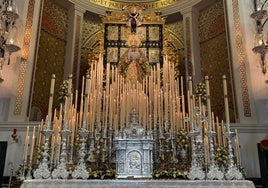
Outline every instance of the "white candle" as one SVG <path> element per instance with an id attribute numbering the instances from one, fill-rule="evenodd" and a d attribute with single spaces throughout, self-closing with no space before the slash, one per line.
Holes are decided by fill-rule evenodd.
<path id="1" fill-rule="evenodd" d="M 237 150 L 236 156 L 237 160 L 237 165 L 240 166 L 241 164 L 241 158 L 240 154 L 241 156 L 240 150 L 240 146 L 239 142 L 237 129 L 235 129 L 235 142 Z"/>
<path id="2" fill-rule="evenodd" d="M 221 141 L 222 143 L 222 138 L 220 137 L 222 137 L 221 133 L 221 129 L 219 125 L 219 120 L 217 116 L 216 117 L 216 125 L 217 131 L 218 145 L 221 146 L 222 145 Z"/>
<path id="3" fill-rule="evenodd" d="M 192 86 L 192 77 L 190 75 L 189 80 L 189 89 L 190 97 L 193 93 Z"/>
<path id="4" fill-rule="evenodd" d="M 209 80 L 208 76 L 205 76 L 206 90 L 207 101 L 208 115 L 208 119 L 209 127 L 210 131 L 212 131 L 211 122 L 211 108 L 210 93 Z"/>
<path id="5" fill-rule="evenodd" d="M 38 125 L 37 134 L 37 147 L 41 146 L 40 145 L 41 136 L 42 122 L 43 121 L 42 119 L 41 124 Z"/>
<path id="6" fill-rule="evenodd" d="M 27 136 L 25 142 L 25 146 L 24 155 L 24 159 L 23 157 L 24 161 L 27 161 L 28 151 L 29 137 L 30 136 Z"/>
<path id="7" fill-rule="evenodd" d="M 52 77 L 51 81 L 50 94 L 49 100 L 48 115 L 48 120 L 51 121 L 52 114 L 52 110 L 53 98 L 54 93 L 55 79 L 55 74 L 53 74 Z"/>
<path id="8" fill-rule="evenodd" d="M 34 125 L 32 136 L 31 147 L 30 160 L 31 162 L 33 158 L 33 157 L 35 142 L 35 127 Z"/>
<path id="9" fill-rule="evenodd" d="M 226 81 L 226 77 L 227 76 L 223 75 L 223 84 L 224 98 L 225 109 L 226 121 L 227 126 L 230 122 L 229 113 L 228 100 L 227 85 Z M 229 131 L 228 129 L 227 131 Z"/>
<path id="10" fill-rule="evenodd" d="M 83 119 L 83 121 L 87 121 L 86 117 L 87 119 L 88 107 L 88 100 L 89 98 L 88 94 L 88 90 L 90 85 L 89 86 L 90 82 L 89 75 L 87 75 L 86 78 L 85 94 L 85 96 L 84 109 L 83 116 L 84 114 Z M 85 126 L 87 125 L 83 124 L 83 128 L 87 128 Z"/>
<path id="11" fill-rule="evenodd" d="M 68 80 L 68 94 L 67 98 L 65 102 L 66 108 L 66 113 L 65 115 L 64 113 L 65 117 L 64 119 L 68 121 L 69 120 L 70 106 L 71 101 L 70 100 L 71 95 L 72 81 L 72 74 L 70 74 Z"/>
<path id="12" fill-rule="evenodd" d="M 25 138 L 25 142 L 23 154 L 23 160 L 27 159 L 26 158 L 25 156 L 27 156 L 26 152 L 27 153 L 26 149 L 27 151 L 28 147 L 28 140 L 29 130 L 29 126 L 27 126 L 26 134 Z"/>

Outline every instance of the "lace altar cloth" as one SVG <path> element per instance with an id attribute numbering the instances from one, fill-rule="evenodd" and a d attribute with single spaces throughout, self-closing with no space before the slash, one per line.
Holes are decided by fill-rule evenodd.
<path id="1" fill-rule="evenodd" d="M 203 188 L 216 188 L 214 187 L 223 188 L 255 188 L 253 182 L 246 180 L 236 180 L 232 181 L 222 180 L 195 180 L 197 181 L 191 180 L 80 180 L 76 179 L 72 180 L 66 180 L 56 179 L 54 180 L 50 179 L 48 180 L 25 180 L 21 186 L 21 188 L 77 188 L 134 188 L 196 188 L 194 187 Z"/>

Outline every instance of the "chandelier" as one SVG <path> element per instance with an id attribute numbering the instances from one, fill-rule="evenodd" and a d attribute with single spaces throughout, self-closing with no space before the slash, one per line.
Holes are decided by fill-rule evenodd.
<path id="1" fill-rule="evenodd" d="M 2 77 L 2 73 L 3 67 L 6 61 L 8 58 L 7 63 L 9 66 L 10 62 L 10 57 L 11 53 L 18 51 L 21 48 L 16 44 L 18 44 L 17 39 L 17 28 L 15 25 L 16 21 L 19 17 L 18 11 L 17 7 L 14 2 L 16 0 L 0 0 L 0 83 L 4 81 Z"/>

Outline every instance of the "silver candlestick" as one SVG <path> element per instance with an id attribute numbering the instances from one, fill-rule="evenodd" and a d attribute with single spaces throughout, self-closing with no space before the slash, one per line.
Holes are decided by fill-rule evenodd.
<path id="1" fill-rule="evenodd" d="M 93 137 L 94 132 L 90 132 L 90 145 L 88 155 L 87 161 L 91 162 L 95 162 L 96 161 L 94 151 L 95 151 L 94 142 L 94 135 Z"/>
<path id="2" fill-rule="evenodd" d="M 109 139 L 108 142 L 109 140 L 108 145 L 108 158 L 111 163 L 112 161 L 111 162 L 112 156 L 112 141 L 113 143 L 112 139 L 113 131 L 111 128 L 108 130 L 108 137 Z M 109 124 L 108 125 L 109 127 Z"/>
<path id="3" fill-rule="evenodd" d="M 23 160 L 22 172 L 20 178 L 20 180 L 25 180 L 25 173 L 27 162 L 26 160 Z"/>
<path id="4" fill-rule="evenodd" d="M 188 174 L 188 178 L 192 180 L 204 180 L 205 178 L 205 173 L 202 169 L 202 166 L 198 163 L 198 159 L 196 151 L 196 146 L 195 141 L 196 143 L 196 138 L 199 134 L 199 132 L 193 130 L 193 131 L 189 133 L 190 138 L 191 136 L 192 150 L 192 156 L 191 167 Z"/>
<path id="5" fill-rule="evenodd" d="M 79 152 L 79 160 L 78 164 L 75 169 L 72 173 L 72 177 L 78 179 L 78 178 L 87 179 L 89 176 L 89 174 L 87 170 L 86 171 L 85 160 L 85 153 L 86 139 L 88 135 L 89 131 L 84 128 L 83 128 L 79 131 L 79 135 L 82 137 L 81 142 L 81 146 Z M 84 121 L 83 124 L 86 124 L 86 121 Z M 84 126 L 82 127 L 86 127 L 88 126 Z"/>
<path id="6" fill-rule="evenodd" d="M 206 133 L 209 138 L 209 144 L 210 142 L 209 147 L 210 159 L 210 163 L 208 167 L 207 179 L 212 180 L 222 180 L 224 177 L 224 175 L 222 171 L 221 172 L 219 168 L 215 163 L 215 159 L 214 148 L 213 137 L 216 136 L 216 132 L 212 131 L 211 131 L 207 133 Z"/>
<path id="7" fill-rule="evenodd" d="M 231 132 L 230 129 L 230 125 L 228 124 L 226 125 L 227 129 L 227 133 L 226 131 L 225 136 L 227 138 L 228 142 L 228 149 L 229 157 L 229 161 L 226 174 L 225 173 L 225 178 L 228 180 L 239 180 L 243 179 L 243 175 L 242 174 L 234 163 L 233 156 L 232 148 L 231 139 L 234 134 L 234 132 Z"/>
<path id="8" fill-rule="evenodd" d="M 50 129 L 51 121 L 48 120 L 46 123 L 46 130 L 42 131 L 42 133 L 45 137 L 44 150 L 42 154 L 43 159 L 42 160 L 38 167 L 33 174 L 35 179 L 47 179 L 51 177 L 51 173 L 48 166 L 48 161 L 49 153 L 48 155 L 49 147 L 49 141 L 50 137 L 53 133 L 55 131 L 51 130 Z"/>
<path id="9" fill-rule="evenodd" d="M 58 178 L 67 179 L 67 178 L 69 175 L 69 171 L 67 169 L 67 159 L 66 161 L 67 155 L 67 135 L 68 137 L 71 133 L 71 131 L 67 129 L 68 127 L 68 120 L 64 120 L 64 129 L 60 131 L 60 132 L 62 139 L 61 146 L 62 150 L 61 151 L 60 160 L 58 165 L 54 171 L 52 173 L 52 177 L 56 179 Z"/>
<path id="10" fill-rule="evenodd" d="M 30 160 L 28 167 L 28 172 L 27 173 L 26 180 L 31 180 L 32 178 L 32 173 L 31 175 L 32 167 L 32 161 Z"/>

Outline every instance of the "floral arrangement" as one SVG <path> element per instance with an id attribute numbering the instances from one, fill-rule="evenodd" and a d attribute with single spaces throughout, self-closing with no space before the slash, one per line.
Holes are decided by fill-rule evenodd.
<path id="1" fill-rule="evenodd" d="M 37 148 L 37 155 L 36 156 L 38 161 L 42 161 L 43 157 L 43 155 L 42 155 L 44 151 L 44 146 L 42 145 L 38 147 Z"/>
<path id="2" fill-rule="evenodd" d="M 152 174 L 152 177 L 155 179 L 187 179 L 188 171 L 186 170 L 182 170 L 178 168 L 174 168 L 176 167 L 172 168 L 171 168 L 167 170 L 166 169 L 162 169 L 154 170 Z"/>
<path id="3" fill-rule="evenodd" d="M 58 99 L 60 103 L 63 103 L 65 101 L 65 97 L 69 96 L 68 95 L 68 88 L 69 82 L 68 80 L 64 80 L 62 84 L 60 85 L 59 92 L 59 97 Z"/>
<path id="4" fill-rule="evenodd" d="M 206 84 L 203 82 L 198 83 L 195 87 L 194 93 L 195 95 L 195 100 L 198 101 L 200 96 L 201 99 L 201 101 L 204 105 L 205 104 L 207 100 L 206 93 Z"/>
<path id="5" fill-rule="evenodd" d="M 116 171 L 114 169 L 100 170 L 94 170 L 91 168 L 88 169 L 89 175 L 89 179 L 114 179 L 116 174 Z"/>
<path id="6" fill-rule="evenodd" d="M 177 139 L 177 144 L 179 148 L 184 149 L 185 149 L 189 148 L 190 144 L 190 141 L 187 131 L 183 129 L 182 129 L 177 133 L 177 137 L 176 141 Z"/>
<path id="7" fill-rule="evenodd" d="M 216 163 L 220 166 L 226 166 L 228 161 L 229 161 L 229 157 L 227 149 L 223 148 L 225 147 L 220 146 L 216 148 L 215 153 L 215 159 Z"/>

